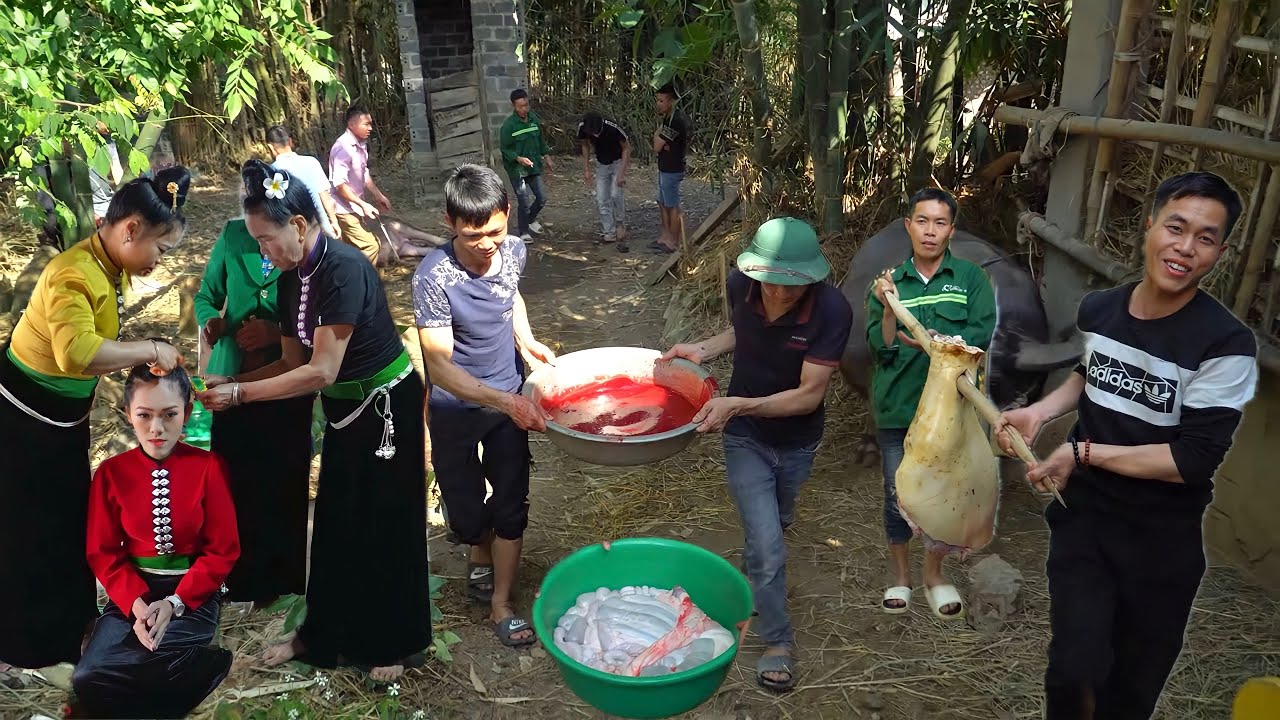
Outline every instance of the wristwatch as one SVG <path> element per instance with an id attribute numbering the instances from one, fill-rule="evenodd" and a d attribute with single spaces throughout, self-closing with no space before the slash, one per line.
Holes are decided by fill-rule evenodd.
<path id="1" fill-rule="evenodd" d="M 177 594 L 173 594 L 164 598 L 170 602 L 174 609 L 174 617 L 182 617 L 185 610 L 185 605 Z"/>

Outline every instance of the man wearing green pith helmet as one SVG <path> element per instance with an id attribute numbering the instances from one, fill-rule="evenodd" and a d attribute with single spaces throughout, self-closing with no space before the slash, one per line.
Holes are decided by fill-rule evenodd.
<path id="1" fill-rule="evenodd" d="M 800 487 L 808 478 L 823 432 L 825 395 L 851 331 L 852 309 L 837 288 L 826 281 L 831 271 L 812 226 L 796 218 L 780 217 L 762 224 L 726 282 L 732 313 L 732 328 L 698 343 L 674 345 L 663 357 L 681 357 L 700 364 L 724 353 L 733 351 L 733 373 L 726 396 L 710 400 L 693 419 L 701 432 L 723 431 L 727 481 L 744 531 L 744 567 L 752 587 L 757 615 L 752 626 L 767 648 L 757 664 L 757 681 L 764 687 L 781 692 L 793 688 L 797 677 L 793 661 L 794 633 L 786 610 L 785 555 L 784 531 L 795 521 L 795 501 Z"/>

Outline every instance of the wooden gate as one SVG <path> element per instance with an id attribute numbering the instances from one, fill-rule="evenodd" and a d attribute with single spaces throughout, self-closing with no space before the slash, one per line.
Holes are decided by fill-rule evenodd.
<path id="1" fill-rule="evenodd" d="M 428 97 L 428 108 L 431 118 L 436 157 L 440 168 L 450 168 L 467 162 L 483 162 L 484 142 L 480 112 L 480 97 L 477 73 L 473 69 L 426 81 Z"/>

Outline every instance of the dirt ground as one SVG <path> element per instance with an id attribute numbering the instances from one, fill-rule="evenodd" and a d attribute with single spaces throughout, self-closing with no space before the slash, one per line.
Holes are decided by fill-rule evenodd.
<path id="1" fill-rule="evenodd" d="M 790 718 L 1038 718 L 1048 632 L 1048 601 L 1043 565 L 1047 535 L 1039 503 L 1017 479 L 1006 478 L 996 540 L 982 553 L 946 567 L 963 593 L 968 567 L 996 553 L 1023 573 L 1022 603 L 1001 629 L 987 633 L 932 618 L 916 571 L 911 613 L 888 617 L 877 609 L 887 578 L 881 524 L 882 483 L 879 469 L 854 465 L 850 453 L 864 429 L 865 406 L 839 381 L 829 397 L 828 426 L 812 477 L 800 495 L 798 520 L 788 534 L 790 608 L 798 634 L 799 685 L 782 697 L 757 687 L 752 667 L 763 647 L 750 634 L 725 683 L 710 701 L 684 717 L 706 720 Z M 398 694 L 370 686 L 352 673 L 335 673 L 320 682 L 308 667 L 268 670 L 255 657 L 280 631 L 282 619 L 261 614 L 224 618 L 224 641 L 238 653 L 232 675 L 196 713 L 204 717 L 285 717 L 278 695 L 287 690 L 314 717 L 377 717 L 391 700 L 399 715 L 440 718 L 605 717 L 567 691 L 551 658 L 540 648 L 513 650 L 501 646 L 479 610 L 464 601 L 465 549 L 447 543 L 437 517 L 430 538 L 432 573 L 448 579 L 439 605 L 446 615 L 441 627 L 459 635 L 450 664 L 434 659 L 398 682 Z M 725 486 L 719 438 L 702 436 L 682 454 L 651 466 L 619 469 L 590 466 L 561 454 L 545 437 L 535 435 L 530 527 L 526 539 L 518 607 L 527 611 L 543 575 L 560 559 L 583 545 L 627 536 L 668 536 L 697 543 L 739 564 L 742 538 Z M 663 257 L 644 250 L 658 226 L 652 168 L 635 168 L 627 189 L 633 252 L 624 255 L 594 242 L 599 230 L 592 196 L 577 174 L 552 176 L 547 184 L 546 233 L 533 242 L 522 287 L 536 335 L 562 353 L 612 344 L 667 348 L 662 332 L 673 281 L 649 288 L 642 279 Z M 1225 718 L 1236 688 L 1248 677 L 1280 673 L 1280 607 L 1225 566 L 1211 567 L 1192 616 L 1186 650 L 1167 687 L 1158 718 Z M 234 189 L 204 182 L 193 198 L 195 219 L 187 240 L 152 281 L 164 289 L 142 300 L 136 331 L 177 327 L 177 285 L 183 276 L 197 276 L 221 222 L 234 213 Z M 16 690 L 0 687 L 0 717 L 29 717 L 37 710 L 53 716 L 64 696 L 38 681 Z M 689 232 L 722 200 L 719 191 L 691 179 L 684 184 Z M 412 266 L 392 270 L 386 284 L 397 323 L 413 325 L 409 282 Z M 439 207 L 403 212 L 428 232 L 438 232 Z M 403 179 L 383 182 L 393 200 L 408 205 L 411 195 Z M 713 366 L 724 387 L 729 366 L 721 360 Z M 396 632 L 373 623 L 371 632 Z M 5 270 L 21 264 L 9 257 Z"/>

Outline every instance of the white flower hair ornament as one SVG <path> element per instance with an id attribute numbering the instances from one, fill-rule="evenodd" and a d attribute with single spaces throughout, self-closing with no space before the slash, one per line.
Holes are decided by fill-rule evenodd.
<path id="1" fill-rule="evenodd" d="M 263 184 L 268 198 L 281 199 L 285 198 L 285 192 L 289 186 L 289 181 L 281 173 L 276 172 L 273 177 L 264 179 Z"/>

